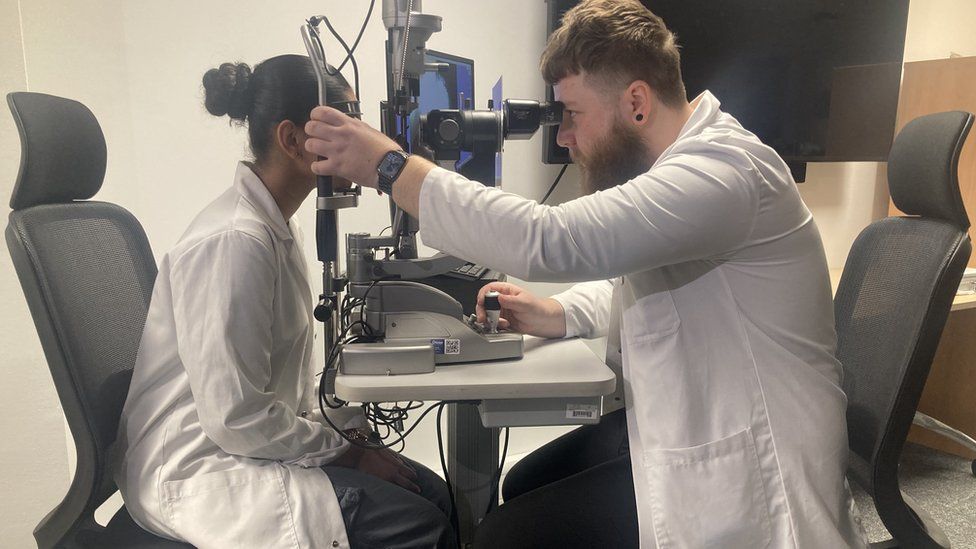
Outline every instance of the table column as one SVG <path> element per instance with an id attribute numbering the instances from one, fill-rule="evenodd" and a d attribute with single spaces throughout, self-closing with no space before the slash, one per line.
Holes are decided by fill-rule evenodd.
<path id="1" fill-rule="evenodd" d="M 460 538 L 462 548 L 472 543 L 474 530 L 484 517 L 489 507 L 491 496 L 491 484 L 498 467 L 499 451 L 498 428 L 483 428 L 477 406 L 473 404 L 449 404 L 448 409 L 448 442 L 447 465 L 453 488 L 458 517 Z"/>

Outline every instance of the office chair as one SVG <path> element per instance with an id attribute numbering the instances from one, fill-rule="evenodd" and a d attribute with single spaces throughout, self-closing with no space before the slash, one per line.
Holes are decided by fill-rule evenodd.
<path id="1" fill-rule="evenodd" d="M 106 166 L 106 148 L 101 128 L 88 108 L 75 101 L 38 93 L 11 93 L 6 97 L 20 133 L 22 152 L 19 174 L 11 198 L 6 240 L 77 449 L 77 468 L 65 498 L 38 525 L 33 533 L 39 548 L 66 547 L 107 547 L 178 548 L 191 546 L 155 536 L 136 525 L 123 506 L 105 528 L 96 523 L 93 512 L 117 490 L 110 471 L 116 434 L 147 312 L 157 268 L 146 235 L 137 220 L 126 210 L 113 204 L 88 200 L 101 188 Z"/>
<path id="2" fill-rule="evenodd" d="M 845 371 L 844 388 L 849 399 L 847 416 L 851 454 L 848 475 L 872 496 L 880 518 L 894 538 L 871 547 L 949 548 L 949 540 L 935 522 L 898 488 L 898 463 L 942 330 L 971 251 L 968 217 L 959 193 L 957 171 L 960 149 L 972 125 L 974 115 L 962 112 L 948 112 L 923 116 L 908 123 L 895 139 L 888 159 L 888 180 L 892 202 L 908 216 L 883 218 L 862 231 L 851 248 L 835 297 L 834 307 L 838 342 L 838 357 Z"/>

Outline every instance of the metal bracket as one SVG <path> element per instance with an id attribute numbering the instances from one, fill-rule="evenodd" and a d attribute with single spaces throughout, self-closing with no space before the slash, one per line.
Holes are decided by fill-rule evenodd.
<path id="1" fill-rule="evenodd" d="M 317 210 L 335 210 L 356 207 L 358 206 L 359 194 L 338 194 L 330 197 L 318 197 L 316 203 Z"/>

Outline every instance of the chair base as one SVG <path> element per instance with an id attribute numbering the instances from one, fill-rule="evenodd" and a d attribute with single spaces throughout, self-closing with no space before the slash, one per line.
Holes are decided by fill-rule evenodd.
<path id="1" fill-rule="evenodd" d="M 970 451 L 976 452 L 976 440 L 964 433 L 923 413 L 916 411 L 913 421 L 914 424 L 941 435 L 957 443 Z M 971 461 L 971 469 L 974 476 L 976 476 L 976 460 Z"/>

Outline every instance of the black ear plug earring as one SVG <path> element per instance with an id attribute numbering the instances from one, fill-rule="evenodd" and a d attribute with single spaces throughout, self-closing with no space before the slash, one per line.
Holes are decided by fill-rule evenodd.
<path id="1" fill-rule="evenodd" d="M 644 117 L 644 115 L 642 114 L 637 114 L 636 117 L 636 119 L 638 122 L 643 121 Z"/>

